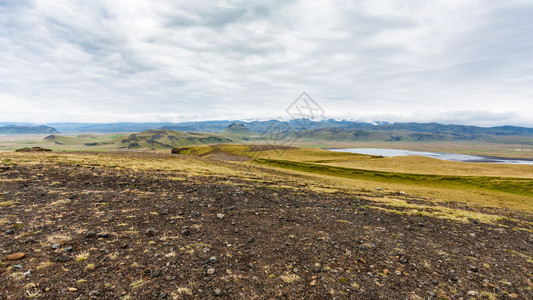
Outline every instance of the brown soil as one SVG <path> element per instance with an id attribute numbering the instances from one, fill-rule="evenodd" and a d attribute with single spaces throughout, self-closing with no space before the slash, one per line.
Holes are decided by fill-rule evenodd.
<path id="1" fill-rule="evenodd" d="M 16 165 L 0 172 L 0 299 L 21 299 L 27 297 L 50 299 L 204 299 L 216 298 L 263 299 L 277 298 L 300 299 L 444 299 L 482 297 L 533 299 L 533 236 L 531 232 L 473 222 L 468 224 L 420 216 L 409 216 L 367 208 L 372 202 L 360 199 L 357 195 L 319 193 L 303 187 L 273 188 L 271 183 L 245 181 L 234 178 L 197 177 L 186 173 L 155 171 L 138 171 L 56 163 L 44 165 Z M 286 187 L 291 182 L 276 182 Z"/>

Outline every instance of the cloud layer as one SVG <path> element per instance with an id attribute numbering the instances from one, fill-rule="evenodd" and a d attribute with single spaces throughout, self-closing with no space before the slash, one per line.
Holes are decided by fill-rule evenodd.
<path id="1" fill-rule="evenodd" d="M 198 119 L 253 118 L 278 117 L 304 89 L 314 97 L 330 117 L 425 121 L 487 125 L 511 124 L 533 126 L 533 29 L 533 1 L 485 1 L 477 0 L 393 1 L 144 1 L 0 0 L 0 121 L 30 121 L 39 122 L 62 121 L 93 122 L 138 121 L 184 121 Z"/>

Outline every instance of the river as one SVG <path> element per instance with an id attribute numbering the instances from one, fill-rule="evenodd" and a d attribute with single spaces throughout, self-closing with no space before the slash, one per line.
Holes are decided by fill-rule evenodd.
<path id="1" fill-rule="evenodd" d="M 365 148 L 364 148 L 349 148 L 345 149 L 329 149 L 332 151 L 345 152 L 354 153 L 387 157 L 415 155 L 428 157 L 451 161 L 468 162 L 500 163 L 515 164 L 524 164 L 533 165 L 533 159 L 528 159 L 510 158 L 486 156 L 451 153 L 430 152 L 424 151 L 416 151 L 396 149 Z"/>

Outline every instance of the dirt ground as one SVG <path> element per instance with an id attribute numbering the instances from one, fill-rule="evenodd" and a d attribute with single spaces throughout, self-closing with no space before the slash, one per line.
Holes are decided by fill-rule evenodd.
<path id="1" fill-rule="evenodd" d="M 267 182 L 204 176 L 191 176 L 185 172 L 142 171 L 56 162 L 52 164 L 3 165 L 0 172 L 0 299 L 42 298 L 47 299 L 281 299 L 533 299 L 533 217 L 526 220 L 531 225 L 528 231 L 481 223 L 476 220 L 466 223 L 385 211 L 356 194 L 322 193 L 286 182 Z"/>

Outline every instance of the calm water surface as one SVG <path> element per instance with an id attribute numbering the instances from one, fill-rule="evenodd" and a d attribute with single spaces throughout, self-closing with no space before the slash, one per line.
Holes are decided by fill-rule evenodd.
<path id="1" fill-rule="evenodd" d="M 526 164 L 533 165 L 533 160 L 508 158 L 485 156 L 448 153 L 431 152 L 423 151 L 415 151 L 396 149 L 363 148 L 350 148 L 346 149 L 331 149 L 331 151 L 347 152 L 352 153 L 381 156 L 387 157 L 415 155 L 428 157 L 451 161 L 470 162 L 504 163 L 513 164 Z"/>

